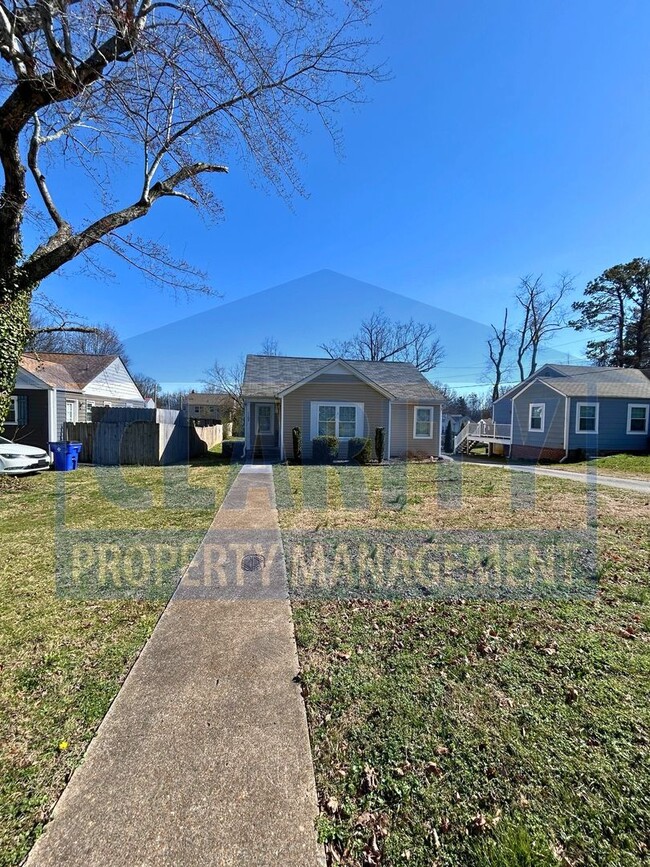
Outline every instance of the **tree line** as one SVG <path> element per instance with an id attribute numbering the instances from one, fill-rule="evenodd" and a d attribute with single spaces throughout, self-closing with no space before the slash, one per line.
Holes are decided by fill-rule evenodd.
<path id="1" fill-rule="evenodd" d="M 492 335 L 486 343 L 493 401 L 502 394 L 505 382 L 511 382 L 513 374 L 520 382 L 532 375 L 538 367 L 540 351 L 554 334 L 568 327 L 595 335 L 586 342 L 586 357 L 593 365 L 640 368 L 650 368 L 650 259 L 636 258 L 629 262 L 611 267 L 586 285 L 582 299 L 569 304 L 568 297 L 575 289 L 575 278 L 565 272 L 550 286 L 545 283 L 543 275 L 522 277 L 514 296 L 514 323 L 509 306 L 505 308 L 503 318 L 499 324 L 491 324 Z"/>

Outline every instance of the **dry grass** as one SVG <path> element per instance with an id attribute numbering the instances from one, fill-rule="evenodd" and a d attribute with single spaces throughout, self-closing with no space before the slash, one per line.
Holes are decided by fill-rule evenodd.
<path id="1" fill-rule="evenodd" d="M 444 466 L 413 465 L 387 478 L 378 467 L 347 474 L 351 468 L 277 468 L 276 481 L 285 546 L 289 551 L 296 537 L 335 543 L 357 531 L 357 539 L 390 540 L 395 551 L 430 530 L 459 530 L 468 547 L 484 532 L 524 529 L 580 530 L 595 522 L 597 583 L 586 597 L 481 598 L 474 590 L 478 571 L 466 570 L 464 592 L 445 597 L 396 595 L 389 598 L 339 592 L 309 596 L 289 563 L 300 660 L 321 810 L 318 828 L 332 864 L 419 867 L 521 867 L 525 865 L 580 867 L 627 867 L 648 862 L 650 820 L 650 729 L 646 703 L 650 664 L 650 497 L 601 487 L 589 494 L 583 484 L 465 465 L 462 469 L 462 498 Z M 356 478 L 356 509 L 349 503 Z M 326 571 L 333 572 L 335 559 L 325 559 Z"/>

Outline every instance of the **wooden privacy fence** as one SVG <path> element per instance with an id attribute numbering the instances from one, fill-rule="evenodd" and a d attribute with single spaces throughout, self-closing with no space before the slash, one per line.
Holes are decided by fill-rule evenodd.
<path id="1" fill-rule="evenodd" d="M 82 442 L 80 461 L 100 465 L 155 465 L 181 463 L 205 453 L 212 446 L 222 441 L 222 425 L 197 428 L 193 426 L 183 411 L 118 407 L 95 407 L 92 411 L 92 421 L 85 423 L 65 423 L 66 440 Z"/>

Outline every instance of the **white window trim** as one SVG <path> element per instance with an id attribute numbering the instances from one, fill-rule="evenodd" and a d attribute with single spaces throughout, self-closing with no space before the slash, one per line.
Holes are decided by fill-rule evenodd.
<path id="1" fill-rule="evenodd" d="M 629 403 L 627 411 L 627 435 L 637 435 L 646 436 L 648 433 L 648 425 L 650 413 L 650 405 L 646 404 L 635 404 Z M 645 423 L 644 430 L 640 431 L 635 431 L 631 430 L 631 417 L 633 409 L 645 409 Z"/>
<path id="2" fill-rule="evenodd" d="M 413 439 L 433 439 L 434 407 L 430 405 L 428 406 L 415 406 L 413 414 Z M 429 431 L 428 435 L 417 434 L 417 412 L 422 409 L 428 410 L 430 415 L 429 420 Z"/>
<path id="3" fill-rule="evenodd" d="M 14 421 L 5 420 L 4 424 L 7 425 L 17 426 L 18 422 L 18 397 L 15 395 L 13 395 L 9 398 L 12 403 L 13 407 L 13 411 Z"/>
<path id="4" fill-rule="evenodd" d="M 254 432 L 255 436 L 273 436 L 275 433 L 275 407 L 273 403 L 269 402 L 255 404 L 254 427 Z M 270 431 L 258 432 L 258 426 L 259 410 L 260 406 L 267 406 L 271 408 L 270 419 Z"/>
<path id="5" fill-rule="evenodd" d="M 576 402 L 575 429 L 575 434 L 588 435 L 598 434 L 599 426 L 599 402 L 591 401 L 583 402 Z M 579 426 L 580 420 L 580 409 L 584 406 L 593 406 L 596 408 L 595 419 L 595 426 L 594 430 L 581 430 Z"/>
<path id="6" fill-rule="evenodd" d="M 66 414 L 65 419 L 67 423 L 78 423 L 79 401 L 66 399 L 65 403 L 66 405 Z M 70 404 L 73 408 L 72 415 L 72 419 L 70 422 L 67 417 L 67 408 Z"/>
<path id="7" fill-rule="evenodd" d="M 545 433 L 545 403 L 530 403 L 529 406 L 528 431 L 535 433 Z M 540 407 L 542 411 L 541 416 L 541 428 L 532 428 L 532 410 Z"/>
<path id="8" fill-rule="evenodd" d="M 340 407 L 348 407 L 352 406 L 356 408 L 355 423 L 355 432 L 354 437 L 358 437 L 363 436 L 364 422 L 364 404 L 346 401 L 324 400 L 320 400 L 311 402 L 311 425 L 312 439 L 318 436 L 319 410 L 320 406 L 332 406 L 336 408 L 335 423 L 335 436 L 342 442 L 346 442 L 353 437 L 342 437 L 338 435 L 339 427 L 339 415 L 338 411 Z"/>

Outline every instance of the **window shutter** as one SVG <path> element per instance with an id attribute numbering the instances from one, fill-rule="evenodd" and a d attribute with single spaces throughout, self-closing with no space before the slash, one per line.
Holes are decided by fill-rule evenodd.
<path id="1" fill-rule="evenodd" d="M 26 425 L 28 421 L 28 399 L 26 395 L 17 395 L 17 425 L 20 426 Z"/>

